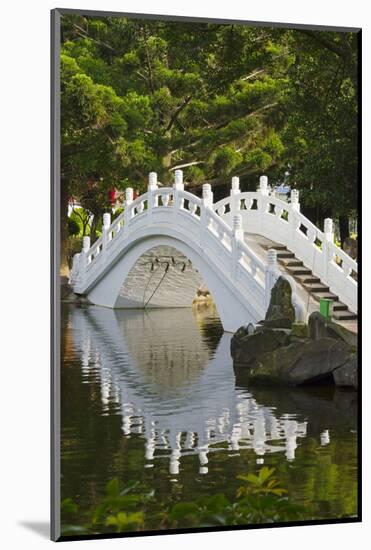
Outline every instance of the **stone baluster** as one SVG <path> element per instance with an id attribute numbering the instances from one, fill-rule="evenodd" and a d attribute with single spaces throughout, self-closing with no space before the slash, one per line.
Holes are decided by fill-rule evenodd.
<path id="1" fill-rule="evenodd" d="M 211 185 L 207 183 L 202 185 L 202 200 L 200 216 L 200 245 L 202 249 L 205 241 L 205 234 L 208 228 L 209 224 L 209 214 L 208 210 L 211 210 L 213 206 L 213 195 Z"/>
<path id="2" fill-rule="evenodd" d="M 243 241 L 244 234 L 242 222 L 242 217 L 240 214 L 233 216 L 233 233 L 234 237 L 238 240 L 242 240 Z"/>
<path id="3" fill-rule="evenodd" d="M 175 178 L 173 186 L 173 190 L 174 196 L 173 204 L 174 208 L 183 208 L 184 204 L 184 198 L 180 198 L 180 201 L 179 199 L 178 192 L 184 190 L 183 175 L 183 174 L 182 170 L 178 169 L 179 170 L 175 170 Z"/>
<path id="4" fill-rule="evenodd" d="M 259 186 L 258 191 L 261 195 L 266 196 L 270 195 L 269 194 L 268 183 L 268 177 L 264 175 L 261 175 L 259 181 Z"/>
<path id="5" fill-rule="evenodd" d="M 260 234 L 264 234 L 265 215 L 267 211 L 268 207 L 268 198 L 269 194 L 268 183 L 268 176 L 262 175 L 259 179 L 259 186 L 257 190 L 258 195 L 257 202 L 258 227 L 258 231 Z"/>
<path id="6" fill-rule="evenodd" d="M 132 205 L 134 193 L 132 188 L 126 188 L 125 191 L 125 200 L 124 221 L 124 233 L 127 235 L 129 231 L 130 221 L 133 216 L 133 214 L 132 210 L 130 207 L 131 203 Z"/>
<path id="7" fill-rule="evenodd" d="M 175 179 L 173 187 L 178 190 L 184 190 L 183 175 L 183 171 L 179 169 L 178 169 L 176 170 L 175 171 Z"/>
<path id="8" fill-rule="evenodd" d="M 213 194 L 212 189 L 210 184 L 206 183 L 202 185 L 202 193 L 203 205 L 209 208 L 212 208 L 213 202 Z"/>
<path id="9" fill-rule="evenodd" d="M 322 271 L 323 269 L 322 278 L 327 281 L 328 270 L 329 264 L 331 262 L 332 256 L 331 245 L 334 241 L 334 233 L 333 220 L 330 218 L 326 218 L 324 221 L 324 240 L 322 243 L 322 258 L 323 256 Z"/>
<path id="10" fill-rule="evenodd" d="M 333 220 L 330 218 L 326 218 L 324 221 L 324 230 L 325 238 L 327 242 L 332 242 L 334 241 L 334 237 Z"/>
<path id="11" fill-rule="evenodd" d="M 148 207 L 151 211 L 153 207 L 157 207 L 158 205 L 158 195 L 154 196 L 153 197 L 153 192 L 157 190 L 158 189 L 157 178 L 157 173 L 155 172 L 150 172 L 149 174 L 148 187 Z"/>
<path id="12" fill-rule="evenodd" d="M 236 279 L 239 257 L 239 253 L 238 249 L 239 245 L 239 242 L 242 242 L 244 238 L 244 234 L 242 224 L 242 218 L 241 214 L 233 215 L 233 227 L 232 250 L 232 263 L 231 270 L 232 278 Z"/>
<path id="13" fill-rule="evenodd" d="M 240 197 L 239 199 L 240 191 L 240 182 L 239 177 L 236 176 L 232 177 L 232 178 L 230 194 L 230 198 L 231 212 L 232 216 L 237 215 L 240 210 Z"/>
<path id="14" fill-rule="evenodd" d="M 288 247 L 292 252 L 297 253 L 297 232 L 300 225 L 300 211 L 299 194 L 299 190 L 293 189 L 290 196 L 290 206 L 288 209 L 288 222 L 290 226 L 289 240 Z M 302 246 L 302 242 L 299 240 L 299 246 Z"/>
<path id="15" fill-rule="evenodd" d="M 102 252 L 105 253 L 107 246 L 108 243 L 110 239 L 110 234 L 109 230 L 111 223 L 111 214 L 109 213 L 104 213 L 103 216 L 102 238 Z"/>
<path id="16" fill-rule="evenodd" d="M 267 255 L 267 264 L 265 276 L 265 306 L 267 311 L 270 301 L 271 295 L 271 291 L 278 277 L 277 254 L 276 250 L 272 249 L 269 249 Z"/>
<path id="17" fill-rule="evenodd" d="M 291 206 L 294 211 L 299 212 L 300 212 L 299 192 L 297 189 L 293 189 L 292 191 L 291 189 L 290 199 L 291 197 Z"/>
<path id="18" fill-rule="evenodd" d="M 82 250 L 86 255 L 90 247 L 90 236 L 84 236 L 83 239 L 83 245 Z"/>
<path id="19" fill-rule="evenodd" d="M 90 264 L 89 256 L 88 258 L 88 254 L 90 247 L 90 237 L 88 236 L 84 236 L 82 245 L 83 244 L 81 253 L 80 258 L 80 279 L 82 284 L 84 284 L 86 279 L 86 269 L 89 262 Z"/>

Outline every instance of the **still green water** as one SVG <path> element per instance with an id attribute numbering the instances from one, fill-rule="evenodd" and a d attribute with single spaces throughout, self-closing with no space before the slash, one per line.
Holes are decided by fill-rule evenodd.
<path id="1" fill-rule="evenodd" d="M 81 307 L 64 305 L 62 309 L 62 348 L 61 485 L 62 499 L 71 498 L 80 506 L 75 522 L 83 524 L 92 508 L 101 502 L 108 481 L 116 477 L 125 484 L 136 479 L 155 490 L 156 506 L 159 510 L 173 503 L 222 492 L 232 500 L 240 484 L 237 475 L 258 471 L 264 465 L 275 468 L 275 477 L 287 489 L 290 500 L 304 506 L 309 519 L 325 519 L 357 516 L 357 434 L 356 393 L 336 390 L 329 387 L 300 389 L 248 388 L 236 383 L 230 352 L 231 335 L 223 332 L 218 316 L 212 309 L 130 310 L 113 310 L 91 306 Z"/>

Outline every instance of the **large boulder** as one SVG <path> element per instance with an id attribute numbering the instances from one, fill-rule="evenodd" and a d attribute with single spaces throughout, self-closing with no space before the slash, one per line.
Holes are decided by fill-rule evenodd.
<path id="1" fill-rule="evenodd" d="M 344 341 L 350 346 L 357 348 L 357 334 L 334 322 L 325 318 L 317 311 L 311 314 L 308 320 L 309 336 L 311 339 L 328 338 L 339 339 Z"/>
<path id="2" fill-rule="evenodd" d="M 315 312 L 310 316 L 308 326 L 293 323 L 294 314 L 291 310 L 291 291 L 287 287 L 288 283 L 281 278 L 275 285 L 266 319 L 261 327 L 249 325 L 240 328 L 231 340 L 231 352 L 237 382 L 250 385 L 282 385 L 295 386 L 330 383 L 334 385 L 351 387 L 357 390 L 357 334 Z M 291 328 L 272 328 L 268 322 L 282 326 L 291 323 Z"/>
<path id="3" fill-rule="evenodd" d="M 334 380 L 336 385 L 342 387 L 348 387 L 358 389 L 358 358 L 355 353 L 346 363 L 338 368 L 333 372 Z"/>
<path id="4" fill-rule="evenodd" d="M 252 334 L 246 333 L 244 328 L 239 329 L 235 335 L 231 338 L 231 354 L 233 358 L 235 366 L 250 368 L 254 366 L 259 357 L 269 352 L 272 352 L 289 344 L 290 338 L 286 331 L 266 328 L 265 327 L 260 330 Z"/>
<path id="5" fill-rule="evenodd" d="M 271 352 L 264 353 L 257 358 L 254 364 L 248 371 L 248 379 L 250 384 L 273 384 L 294 386 L 313 383 L 334 382 L 333 373 L 336 369 L 345 365 L 351 358 L 351 349 L 344 341 L 326 338 L 311 340 L 301 343 L 294 343 Z"/>
<path id="6" fill-rule="evenodd" d="M 264 325 L 271 328 L 290 328 L 295 319 L 295 310 L 292 304 L 292 292 L 290 284 L 286 279 L 279 277 L 272 289 L 271 294 L 271 298 L 264 322 Z"/>

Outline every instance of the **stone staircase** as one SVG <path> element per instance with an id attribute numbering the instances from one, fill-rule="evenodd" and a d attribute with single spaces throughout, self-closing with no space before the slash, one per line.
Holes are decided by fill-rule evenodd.
<path id="1" fill-rule="evenodd" d="M 348 310 L 348 307 L 339 300 L 337 295 L 333 294 L 328 287 L 321 282 L 319 278 L 314 275 L 310 269 L 304 266 L 303 262 L 295 257 L 294 253 L 288 250 L 286 246 L 274 243 L 273 246 L 264 246 L 265 249 L 272 248 L 277 251 L 277 260 L 293 278 L 304 287 L 315 300 L 319 303 L 321 298 L 327 298 L 333 300 L 333 319 L 339 321 L 357 320 L 357 315 Z"/>

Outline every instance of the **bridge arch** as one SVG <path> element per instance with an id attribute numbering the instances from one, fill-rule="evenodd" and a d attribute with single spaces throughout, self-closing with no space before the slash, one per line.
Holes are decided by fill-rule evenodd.
<path id="1" fill-rule="evenodd" d="M 142 256 L 152 249 L 159 246 L 165 246 L 173 248 L 189 259 L 201 276 L 212 296 L 219 314 L 224 330 L 228 332 L 233 332 L 243 324 L 250 322 L 255 322 L 260 319 L 261 313 L 251 304 L 246 303 L 232 286 L 228 285 L 228 281 L 223 273 L 210 259 L 207 254 L 192 242 L 185 242 L 184 237 L 173 230 L 169 230 L 165 228 L 158 228 L 155 234 L 139 235 L 124 247 L 113 265 L 99 279 L 86 294 L 89 300 L 96 305 L 113 308 L 120 307 L 120 290 L 131 270 Z"/>

